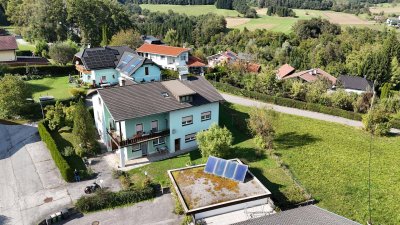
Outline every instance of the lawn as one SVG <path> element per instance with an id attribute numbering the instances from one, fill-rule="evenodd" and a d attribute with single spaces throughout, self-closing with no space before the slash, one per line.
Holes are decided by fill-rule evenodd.
<path id="1" fill-rule="evenodd" d="M 284 114 L 280 114 L 275 143 L 275 152 L 283 161 L 301 184 L 318 202 L 321 207 L 362 223 L 368 220 L 368 155 L 370 136 L 364 131 L 348 126 Z M 275 200 L 280 206 L 300 201 L 304 199 L 299 189 L 275 162 L 268 157 L 259 157 L 254 151 L 254 142 L 247 134 L 244 121 L 250 108 L 236 105 L 232 105 L 230 109 L 225 105 L 221 110 L 221 123 L 227 126 L 232 132 L 235 138 L 234 149 L 232 155 L 241 159 L 248 163 L 252 171 L 266 186 L 273 194 Z M 400 205 L 398 201 L 400 197 L 400 155 L 398 151 L 400 144 L 400 137 L 388 137 L 374 138 L 373 142 L 371 180 L 372 218 L 375 224 L 400 224 Z M 184 166 L 190 160 L 201 163 L 200 154 L 196 151 L 176 158 L 154 163 L 129 172 L 142 176 L 145 170 L 158 181 L 168 182 L 166 170 Z"/>
<path id="2" fill-rule="evenodd" d="M 238 12 L 234 10 L 218 9 L 213 5 L 193 5 L 195 6 L 176 5 L 150 4 L 140 4 L 141 8 L 150 10 L 152 12 L 157 12 L 155 11 L 167 13 L 170 10 L 175 11 L 173 12 L 179 13 L 186 14 L 190 16 L 197 16 L 209 13 L 213 13 L 224 16 L 225 17 L 237 17 L 239 13 Z"/>
<path id="3" fill-rule="evenodd" d="M 64 76 L 62 77 L 54 77 L 46 78 L 35 80 L 31 80 L 27 81 L 32 91 L 34 100 L 38 100 L 40 96 L 52 96 L 56 98 L 57 99 L 63 99 L 71 97 L 69 90 L 75 87 L 74 85 L 69 83 L 69 78 L 68 76 Z"/>
<path id="4" fill-rule="evenodd" d="M 51 134 L 57 144 L 58 147 L 61 152 L 64 148 L 69 146 L 72 147 L 73 139 L 72 129 L 66 127 L 61 129 L 57 132 L 55 131 L 51 132 Z M 86 167 L 81 158 L 78 156 L 74 154 L 74 155 L 66 157 L 64 157 L 68 163 L 71 167 L 71 168 L 76 169 L 82 171 L 86 171 Z"/>

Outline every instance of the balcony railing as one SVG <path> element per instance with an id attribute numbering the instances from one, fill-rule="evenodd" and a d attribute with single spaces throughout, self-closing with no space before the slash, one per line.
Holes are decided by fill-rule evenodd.
<path id="1" fill-rule="evenodd" d="M 77 71 L 81 72 L 85 74 L 91 74 L 91 71 L 90 70 L 86 70 L 83 65 L 76 64 L 75 66 Z"/>
<path id="2" fill-rule="evenodd" d="M 134 145 L 153 140 L 170 135 L 170 131 L 169 129 L 161 131 L 156 132 L 152 132 L 140 134 L 137 134 L 132 137 L 125 140 L 120 141 L 120 137 L 117 132 L 113 131 L 107 129 L 107 132 L 115 144 L 120 147 L 125 147 Z"/>

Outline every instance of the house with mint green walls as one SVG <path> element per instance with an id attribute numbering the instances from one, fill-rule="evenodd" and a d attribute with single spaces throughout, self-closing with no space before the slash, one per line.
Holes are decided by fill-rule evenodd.
<path id="1" fill-rule="evenodd" d="M 207 130 L 214 123 L 219 123 L 219 105 L 223 98 L 208 81 L 201 77 L 192 77 L 187 80 L 177 80 L 145 83 L 123 86 L 118 86 L 110 88 L 98 89 L 98 94 L 93 97 L 93 105 L 96 127 L 102 140 L 106 145 L 109 151 L 116 151 L 119 157 L 120 167 L 124 167 L 129 160 L 156 154 L 165 154 L 179 152 L 183 152 L 197 148 L 196 135 L 199 131 Z"/>
<path id="2" fill-rule="evenodd" d="M 125 52 L 122 56 L 116 68 L 117 71 L 120 72 L 123 78 L 128 79 L 136 83 L 159 81 L 161 80 L 161 67 L 159 66 L 151 60 L 130 52 Z"/>
<path id="3" fill-rule="evenodd" d="M 143 58 L 135 53 L 135 51 L 126 46 L 106 46 L 108 47 L 92 48 L 87 48 L 75 55 L 74 60 L 77 70 L 79 71 L 81 80 L 85 83 L 98 87 L 104 84 L 115 85 L 119 83 L 121 79 L 129 79 L 135 83 L 144 82 L 159 81 L 161 78 L 161 72 L 160 67 L 151 60 Z"/>

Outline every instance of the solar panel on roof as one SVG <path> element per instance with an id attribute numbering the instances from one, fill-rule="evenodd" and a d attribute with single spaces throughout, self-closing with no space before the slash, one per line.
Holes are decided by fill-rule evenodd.
<path id="1" fill-rule="evenodd" d="M 226 167 L 225 172 L 223 176 L 227 178 L 232 179 L 234 175 L 236 168 L 238 164 L 237 163 L 232 161 L 228 161 L 228 163 Z"/>
<path id="2" fill-rule="evenodd" d="M 241 182 L 245 182 L 244 181 L 248 168 L 248 166 L 247 165 L 239 164 L 238 163 L 235 174 L 233 178 L 233 179 Z"/>
<path id="3" fill-rule="evenodd" d="M 124 69 L 124 73 L 125 71 L 128 75 L 129 74 L 142 62 L 142 59 L 136 59 L 129 67 L 129 68 Z"/>
<path id="4" fill-rule="evenodd" d="M 214 171 L 214 169 L 218 160 L 218 158 L 210 156 L 207 161 L 204 171 L 208 173 L 213 173 Z"/>
<path id="5" fill-rule="evenodd" d="M 204 167 L 204 172 L 214 174 L 214 175 L 223 177 L 237 181 L 242 182 L 244 182 L 248 169 L 247 165 L 240 164 L 234 161 L 230 161 L 223 159 L 211 156 L 210 156 L 207 161 L 205 168 Z"/>
<path id="6" fill-rule="evenodd" d="M 227 162 L 227 161 L 223 159 L 219 159 L 216 165 L 214 173 L 215 174 L 219 176 L 222 176 L 224 173 Z"/>

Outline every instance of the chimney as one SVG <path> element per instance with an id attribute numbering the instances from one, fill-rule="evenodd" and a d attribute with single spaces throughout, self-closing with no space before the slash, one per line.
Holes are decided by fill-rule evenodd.
<path id="1" fill-rule="evenodd" d="M 118 81 L 119 79 L 119 86 L 122 86 L 120 87 L 125 86 L 126 81 L 125 78 L 121 77 L 119 77 Z"/>
<path id="2" fill-rule="evenodd" d="M 179 74 L 179 80 L 183 81 L 186 80 L 187 80 L 188 74 Z"/>

